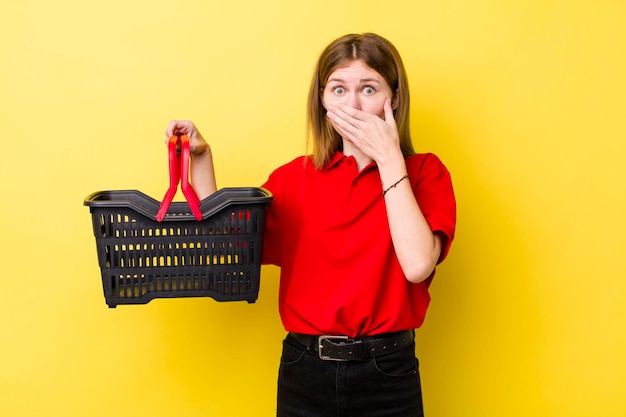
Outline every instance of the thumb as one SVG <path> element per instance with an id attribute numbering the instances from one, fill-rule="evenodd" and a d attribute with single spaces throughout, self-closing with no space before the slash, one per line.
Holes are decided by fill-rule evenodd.
<path id="1" fill-rule="evenodd" d="M 384 111 L 385 121 L 389 124 L 393 126 L 396 126 L 395 119 L 393 112 L 393 109 L 391 105 L 391 99 L 387 98 L 384 103 L 383 109 Z"/>

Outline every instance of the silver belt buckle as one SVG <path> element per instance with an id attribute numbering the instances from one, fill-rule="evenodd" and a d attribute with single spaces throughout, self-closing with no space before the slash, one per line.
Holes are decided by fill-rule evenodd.
<path id="1" fill-rule="evenodd" d="M 346 340 L 350 338 L 347 336 L 326 335 L 322 335 L 318 337 L 318 348 L 319 358 L 323 360 L 340 361 L 348 361 L 348 359 L 343 359 L 335 358 L 328 356 L 323 353 L 323 341 L 326 340 L 330 342 L 333 339 Z"/>

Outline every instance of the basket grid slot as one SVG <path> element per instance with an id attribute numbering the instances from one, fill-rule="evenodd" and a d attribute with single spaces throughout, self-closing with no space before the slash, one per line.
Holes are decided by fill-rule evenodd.
<path id="1" fill-rule="evenodd" d="M 103 213 L 98 216 L 98 225 L 97 229 L 102 237 L 128 238 L 141 237 L 201 236 L 210 235 L 225 235 L 258 233 L 260 229 L 259 218 L 259 211 L 254 209 L 230 211 L 219 218 L 209 219 L 202 222 L 164 222 L 158 223 L 148 219 L 138 216 L 136 212 L 129 210 L 121 211 L 117 213 Z"/>
<path id="2" fill-rule="evenodd" d="M 104 268 L 152 268 L 221 265 L 240 265 L 249 264 L 255 261 L 255 243 L 253 239 L 249 240 L 223 241 L 219 242 L 213 241 L 166 242 L 160 243 L 151 242 L 135 243 L 112 243 L 103 245 L 104 257 Z"/>
<path id="3" fill-rule="evenodd" d="M 203 291 L 232 296 L 249 294 L 253 288 L 251 275 L 250 271 L 232 271 L 228 272 L 217 272 L 205 274 L 157 274 L 153 275 L 139 274 L 131 274 L 111 275 L 110 280 L 111 297 L 125 299 L 140 298 L 150 293 L 161 293 L 184 292 L 194 292 Z"/>

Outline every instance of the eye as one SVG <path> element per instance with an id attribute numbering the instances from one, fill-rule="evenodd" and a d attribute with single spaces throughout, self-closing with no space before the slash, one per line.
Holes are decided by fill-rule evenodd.
<path id="1" fill-rule="evenodd" d="M 338 95 L 341 95 L 345 93 L 345 91 L 343 87 L 335 87 L 333 90 L 334 93 Z"/>
<path id="2" fill-rule="evenodd" d="M 375 89 L 372 87 L 365 87 L 363 90 L 363 92 L 367 95 L 371 95 L 375 93 Z"/>

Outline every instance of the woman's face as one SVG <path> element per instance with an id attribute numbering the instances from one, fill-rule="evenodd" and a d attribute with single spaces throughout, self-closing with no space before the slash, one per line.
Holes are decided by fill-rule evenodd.
<path id="1" fill-rule="evenodd" d="M 355 60 L 344 66 L 338 68 L 330 74 L 325 87 L 322 92 L 322 103 L 325 109 L 344 104 L 353 108 L 384 118 L 384 112 L 383 107 L 384 103 L 387 98 L 391 99 L 392 108 L 396 108 L 393 92 L 385 80 L 380 74 L 369 67 L 362 60 Z"/>

